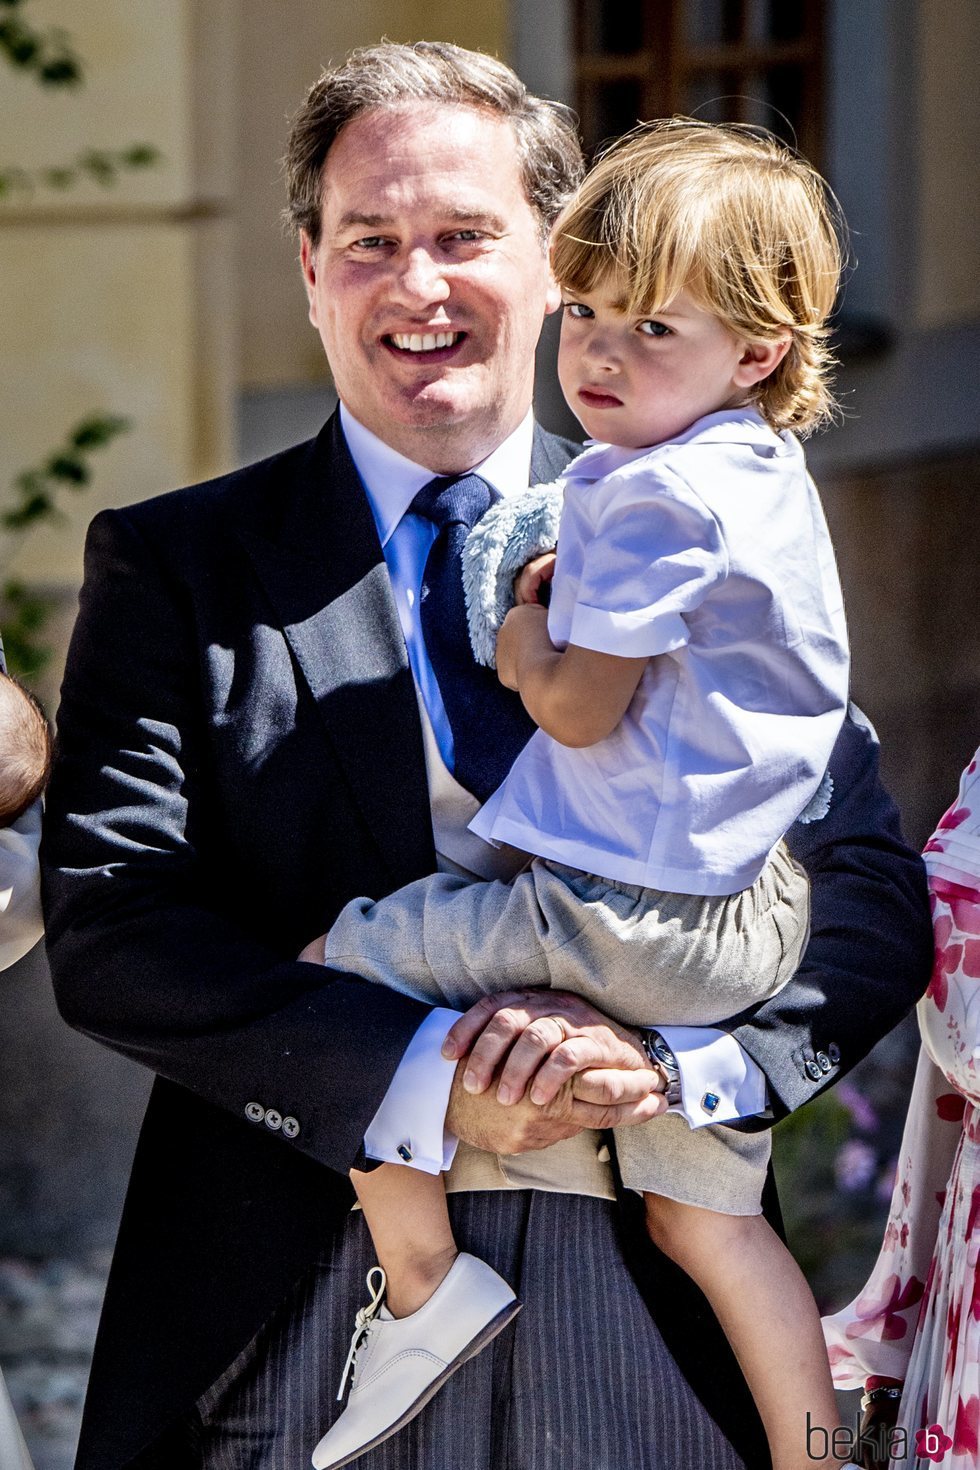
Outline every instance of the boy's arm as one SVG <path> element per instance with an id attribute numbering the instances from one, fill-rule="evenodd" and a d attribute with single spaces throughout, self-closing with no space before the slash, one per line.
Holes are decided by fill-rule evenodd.
<path id="1" fill-rule="evenodd" d="M 649 658 L 643 657 L 622 657 L 569 644 L 563 652 L 554 648 L 548 635 L 546 609 L 531 603 L 510 610 L 498 636 L 496 657 L 498 675 L 506 687 L 519 691 L 524 704 L 536 724 L 559 743 L 572 747 L 590 746 L 609 735 L 621 721 L 633 697 Z"/>

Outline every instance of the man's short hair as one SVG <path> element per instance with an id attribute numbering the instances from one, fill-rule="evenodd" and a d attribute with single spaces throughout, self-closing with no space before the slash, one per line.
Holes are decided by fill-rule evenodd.
<path id="1" fill-rule="evenodd" d="M 539 219 L 542 237 L 546 239 L 552 223 L 583 175 L 583 159 L 573 114 L 564 105 L 531 95 L 514 71 L 494 57 L 446 43 L 421 41 L 410 45 L 386 42 L 355 50 L 342 65 L 324 71 L 291 121 L 285 163 L 288 203 L 283 215 L 295 231 L 305 231 L 314 247 L 319 243 L 321 227 L 322 170 L 327 153 L 343 128 L 362 112 L 414 102 L 433 102 L 476 107 L 500 116 L 513 127 L 526 199 Z"/>

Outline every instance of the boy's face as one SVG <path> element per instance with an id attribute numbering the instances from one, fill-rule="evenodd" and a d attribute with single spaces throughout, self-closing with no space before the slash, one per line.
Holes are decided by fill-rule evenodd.
<path id="1" fill-rule="evenodd" d="M 624 295 L 616 278 L 610 278 L 590 293 L 563 292 L 563 313 L 558 368 L 560 382 L 567 401 L 590 437 L 626 448 L 650 447 L 678 435 L 703 415 L 745 403 L 750 384 L 758 379 L 753 348 L 733 334 L 721 320 L 700 307 L 687 290 L 680 292 L 663 312 L 652 318 L 625 315 L 614 303 Z"/>

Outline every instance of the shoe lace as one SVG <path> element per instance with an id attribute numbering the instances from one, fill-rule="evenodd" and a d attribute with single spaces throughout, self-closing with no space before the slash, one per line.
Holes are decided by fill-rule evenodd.
<path id="1" fill-rule="evenodd" d="M 355 1319 L 355 1326 L 337 1394 L 337 1401 L 342 1400 L 349 1382 L 353 1379 L 358 1351 L 367 1340 L 383 1300 L 386 1287 L 386 1274 L 379 1265 L 369 1271 L 366 1280 L 367 1289 L 372 1293 L 372 1299 L 368 1304 L 358 1310 Z"/>

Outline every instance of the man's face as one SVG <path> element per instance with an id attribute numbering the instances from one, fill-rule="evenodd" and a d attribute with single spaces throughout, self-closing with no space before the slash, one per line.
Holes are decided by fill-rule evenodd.
<path id="1" fill-rule="evenodd" d="M 360 114 L 342 130 L 323 165 L 322 237 L 315 251 L 304 234 L 301 255 L 312 321 L 321 336 L 340 398 L 361 423 L 405 456 L 438 472 L 462 471 L 486 456 L 521 422 L 531 404 L 534 350 L 545 314 L 559 305 L 537 219 L 523 192 L 514 133 L 506 120 L 471 107 L 432 103 L 412 103 Z"/>

